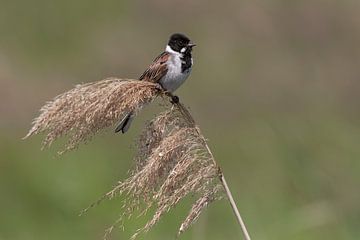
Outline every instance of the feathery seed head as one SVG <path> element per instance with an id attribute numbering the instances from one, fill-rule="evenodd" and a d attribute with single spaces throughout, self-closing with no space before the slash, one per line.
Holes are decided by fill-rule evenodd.
<path id="1" fill-rule="evenodd" d="M 136 238 L 140 233 L 147 231 L 157 223 L 165 213 L 169 211 L 188 195 L 199 197 L 193 205 L 190 212 L 181 225 L 178 234 L 184 232 L 197 219 L 204 208 L 212 202 L 220 198 L 223 189 L 220 184 L 219 177 L 219 170 L 203 136 L 200 132 L 189 112 L 182 104 L 178 103 L 170 107 L 166 106 L 167 110 L 148 123 L 138 139 L 137 144 L 136 166 L 128 179 L 118 183 L 111 191 L 106 194 L 96 203 L 90 206 L 94 206 L 106 198 L 110 199 L 119 194 L 125 194 L 124 211 L 121 218 L 116 221 L 106 232 L 106 237 L 115 226 L 138 210 L 145 214 L 151 207 L 156 208 L 153 217 L 147 222 L 145 226 L 137 231 L 132 238 Z M 58 96 L 41 108 L 40 115 L 33 121 L 33 126 L 25 138 L 43 132 L 48 132 L 42 146 L 50 146 L 52 142 L 63 136 L 68 136 L 69 139 L 64 151 L 74 149 L 80 143 L 88 140 L 102 129 L 112 126 L 128 112 L 137 112 L 145 105 L 151 102 L 159 95 L 164 96 L 164 92 L 159 90 L 158 85 L 150 82 L 125 79 L 110 78 L 97 82 L 78 85 L 73 89 Z"/>
<path id="2" fill-rule="evenodd" d="M 95 134 L 103 129 L 113 125 L 126 114 L 131 111 L 137 112 L 146 104 L 152 101 L 159 93 L 157 85 L 149 82 L 126 79 L 110 78 L 96 82 L 77 85 L 72 89 L 56 97 L 41 108 L 40 114 L 33 122 L 33 126 L 29 132 L 25 137 L 26 138 L 32 135 L 47 131 L 47 134 L 43 143 L 43 147 L 50 146 L 52 142 L 61 137 L 67 135 L 69 138 L 64 151 L 74 149 L 81 142 L 87 141 Z"/>

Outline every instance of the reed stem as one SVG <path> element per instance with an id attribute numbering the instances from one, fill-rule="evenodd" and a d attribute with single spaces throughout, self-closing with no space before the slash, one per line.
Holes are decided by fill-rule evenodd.
<path id="1" fill-rule="evenodd" d="M 218 167 L 219 171 L 219 178 L 222 185 L 229 200 L 232 209 L 239 225 L 241 229 L 245 240 L 251 240 L 251 239 L 244 222 L 241 216 L 234 199 L 224 176 L 220 167 Z M 187 121 L 192 126 L 196 129 L 197 133 L 199 136 L 203 141 L 205 147 L 212 160 L 215 166 L 219 166 L 215 160 L 214 156 L 211 151 L 204 136 L 201 134 L 200 130 L 196 125 L 196 123 L 194 119 L 188 110 L 184 105 L 179 102 L 178 102 L 176 103 L 175 103 L 179 110 Z"/>
<path id="2" fill-rule="evenodd" d="M 247 240 L 251 240 L 250 236 L 248 232 L 244 222 L 241 216 L 234 200 L 231 192 L 228 186 L 225 178 L 224 175 L 221 175 L 221 180 L 220 180 L 225 190 L 231 206 L 234 213 L 243 233 L 244 239 Z"/>

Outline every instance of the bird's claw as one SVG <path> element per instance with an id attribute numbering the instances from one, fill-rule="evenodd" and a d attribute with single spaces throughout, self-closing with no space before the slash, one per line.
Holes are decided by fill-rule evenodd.
<path id="1" fill-rule="evenodd" d="M 178 104 L 179 102 L 179 97 L 175 95 L 174 95 L 169 91 L 165 91 L 165 93 L 164 91 L 165 95 L 171 98 L 170 102 L 173 104 Z"/>
<path id="2" fill-rule="evenodd" d="M 160 91 L 164 91 L 163 86 L 162 88 L 161 84 L 156 84 L 155 87 L 156 90 L 160 92 Z"/>
<path id="3" fill-rule="evenodd" d="M 173 104 L 175 104 L 179 103 L 179 97 L 175 95 L 171 95 L 171 101 L 169 101 Z"/>

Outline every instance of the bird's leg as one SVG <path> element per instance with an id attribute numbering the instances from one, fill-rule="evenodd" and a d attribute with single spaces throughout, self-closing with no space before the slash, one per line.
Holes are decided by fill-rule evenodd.
<path id="1" fill-rule="evenodd" d="M 162 91 L 166 94 L 165 95 L 171 98 L 170 102 L 173 104 L 175 104 L 179 103 L 179 97 L 175 95 L 174 95 L 169 91 L 168 91 L 161 86 L 161 84 L 157 84 L 156 87 L 156 88 L 158 91 Z"/>
<path id="2" fill-rule="evenodd" d="M 170 92 L 169 91 L 165 91 L 165 94 L 172 99 L 169 101 L 173 104 L 175 104 L 179 103 L 179 97 L 175 95 L 174 95 Z"/>

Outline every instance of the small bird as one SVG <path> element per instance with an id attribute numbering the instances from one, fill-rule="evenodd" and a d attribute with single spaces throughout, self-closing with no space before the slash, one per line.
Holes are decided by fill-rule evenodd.
<path id="1" fill-rule="evenodd" d="M 192 69 L 193 61 L 191 53 L 193 48 L 197 44 L 192 43 L 188 37 L 180 33 L 176 33 L 171 35 L 164 52 L 154 59 L 152 63 L 144 73 L 140 76 L 139 80 L 142 80 L 157 83 L 167 92 L 172 93 L 181 86 L 188 77 Z M 128 130 L 134 117 L 134 113 L 130 112 L 121 120 L 115 131 L 116 132 L 122 131 L 123 134 Z M 173 101 L 178 101 L 178 97 L 173 95 Z"/>

